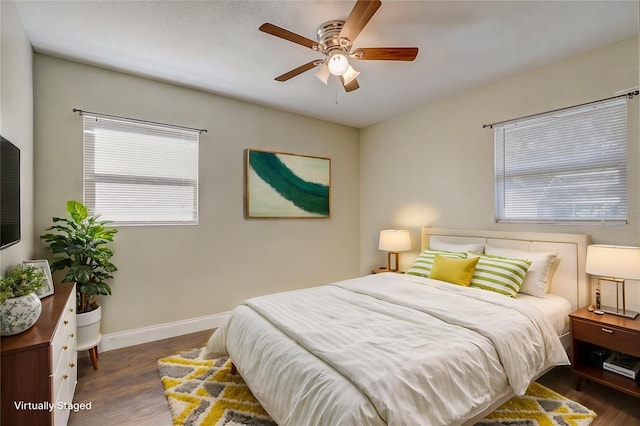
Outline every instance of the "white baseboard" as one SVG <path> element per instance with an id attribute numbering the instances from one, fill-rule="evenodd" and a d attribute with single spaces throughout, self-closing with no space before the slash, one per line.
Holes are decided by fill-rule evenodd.
<path id="1" fill-rule="evenodd" d="M 216 314 L 185 320 L 151 326 L 122 332 L 107 334 L 103 335 L 102 341 L 98 346 L 99 352 L 106 352 L 112 350 L 160 340 L 200 331 L 213 329 L 221 326 L 229 315 L 229 311 Z"/>

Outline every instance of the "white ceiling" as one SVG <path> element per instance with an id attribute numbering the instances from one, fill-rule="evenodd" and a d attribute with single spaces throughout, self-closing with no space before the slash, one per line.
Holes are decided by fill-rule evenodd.
<path id="1" fill-rule="evenodd" d="M 314 40 L 317 27 L 327 20 L 346 19 L 356 1 L 15 1 L 21 20 L 35 51 L 200 89 L 210 92 L 356 127 L 363 127 L 478 86 L 594 49 L 638 34 L 638 1 L 404 1 L 386 0 L 356 40 L 354 47 L 420 47 L 415 62 L 357 61 L 352 65 L 360 72 L 360 89 L 347 94 L 332 78 L 327 88 L 309 71 L 284 83 L 274 81 L 275 77 L 321 56 L 312 50 L 258 31 L 260 24 L 268 22 Z"/>

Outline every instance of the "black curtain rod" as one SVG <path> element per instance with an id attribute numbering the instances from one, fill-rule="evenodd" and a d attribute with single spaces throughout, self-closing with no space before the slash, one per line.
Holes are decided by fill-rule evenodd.
<path id="1" fill-rule="evenodd" d="M 615 96 L 598 100 L 585 103 L 563 108 L 560 108 L 539 113 L 529 115 L 493 123 L 487 124 L 483 124 L 481 128 L 493 128 L 493 126 L 510 122 L 531 118 L 542 115 L 556 112 L 565 110 L 569 108 L 573 108 L 585 106 L 606 101 L 624 97 L 631 99 L 635 96 L 639 95 L 640 91 L 638 89 L 634 91 L 628 93 Z"/>
<path id="2" fill-rule="evenodd" d="M 207 129 L 200 129 L 183 126 L 169 124 L 138 119 L 131 118 L 112 115 L 80 110 L 82 109 L 73 108 L 73 112 L 77 113 L 81 116 L 84 114 L 94 115 L 102 117 L 110 118 L 119 119 L 141 123 L 145 124 L 149 124 L 160 125 L 174 128 L 187 130 L 196 131 L 200 133 L 207 133 Z"/>

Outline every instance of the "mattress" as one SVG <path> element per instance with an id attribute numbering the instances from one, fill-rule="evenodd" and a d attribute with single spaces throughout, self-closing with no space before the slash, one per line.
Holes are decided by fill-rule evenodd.
<path id="1" fill-rule="evenodd" d="M 569 316 L 572 310 L 571 305 L 567 300 L 560 296 L 552 294 L 547 294 L 543 297 L 538 297 L 520 293 L 515 297 L 518 302 L 534 308 L 541 312 L 550 323 L 558 336 L 562 336 L 568 332 L 570 327 Z"/>

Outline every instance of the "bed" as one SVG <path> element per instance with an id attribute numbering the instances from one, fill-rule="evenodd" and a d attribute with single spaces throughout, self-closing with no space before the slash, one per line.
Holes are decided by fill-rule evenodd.
<path id="1" fill-rule="evenodd" d="M 207 345 L 205 356 L 210 358 L 228 355 L 258 400 L 279 425 L 362 425 L 409 424 L 449 425 L 473 424 L 514 395 L 522 395 L 531 381 L 555 366 L 568 364 L 566 348 L 569 312 L 588 302 L 587 277 L 584 271 L 589 235 L 449 229 L 424 227 L 421 254 L 407 274 L 386 273 L 361 277 L 321 286 L 249 299 L 233 310 L 225 324 L 214 332 Z M 508 257 L 489 253 L 526 254 L 532 259 L 553 253 L 544 272 L 545 283 L 544 294 L 516 294 L 512 298 L 484 288 L 462 286 L 428 278 L 422 269 L 422 260 L 435 253 L 464 253 L 469 258 L 478 257 L 477 266 L 486 262 L 501 262 Z M 483 268 L 479 266 L 473 272 L 475 278 Z"/>

